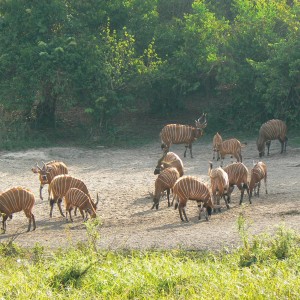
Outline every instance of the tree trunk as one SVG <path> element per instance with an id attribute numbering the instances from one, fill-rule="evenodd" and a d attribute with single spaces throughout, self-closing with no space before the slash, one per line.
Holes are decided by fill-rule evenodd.
<path id="1" fill-rule="evenodd" d="M 56 110 L 57 96 L 52 93 L 52 85 L 50 84 L 46 84 L 43 89 L 42 94 L 43 95 L 42 99 L 38 104 L 36 108 L 36 117 L 35 121 L 37 129 L 55 128 L 55 114 Z"/>

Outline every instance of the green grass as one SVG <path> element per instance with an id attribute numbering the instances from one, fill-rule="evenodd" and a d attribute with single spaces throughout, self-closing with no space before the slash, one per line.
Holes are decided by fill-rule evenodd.
<path id="1" fill-rule="evenodd" d="M 238 226 L 242 242 L 242 246 L 229 253 L 224 249 L 219 252 L 187 251 L 183 250 L 115 251 L 106 251 L 97 249 L 97 244 L 99 240 L 99 223 L 87 223 L 88 242 L 68 249 L 60 249 L 53 251 L 44 248 L 37 244 L 31 249 L 22 249 L 12 242 L 0 244 L 0 299 L 158 299 L 298 299 L 300 295 L 300 259 L 299 236 L 293 231 L 280 226 L 273 236 L 268 235 L 248 236 L 246 222 L 242 215 L 238 219 Z"/>

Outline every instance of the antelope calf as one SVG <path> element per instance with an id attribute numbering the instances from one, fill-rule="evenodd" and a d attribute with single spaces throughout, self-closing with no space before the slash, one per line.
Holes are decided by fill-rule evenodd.
<path id="1" fill-rule="evenodd" d="M 64 218 L 65 216 L 62 211 L 61 204 L 63 197 L 65 196 L 69 189 L 74 188 L 76 188 L 80 190 L 86 194 L 89 198 L 94 208 L 96 208 L 95 204 L 91 198 L 91 197 L 85 184 L 79 179 L 73 177 L 69 175 L 59 175 L 54 178 L 50 184 L 48 189 L 49 193 L 50 211 L 50 217 L 52 217 L 52 214 L 54 203 L 57 203 L 60 213 Z"/>
<path id="2" fill-rule="evenodd" d="M 162 158 L 159 159 L 156 167 L 154 171 L 154 175 L 160 174 L 161 171 L 167 168 L 172 167 L 176 168 L 179 173 L 180 177 L 184 175 L 183 163 L 179 156 L 173 152 L 165 152 L 162 157 Z"/>
<path id="3" fill-rule="evenodd" d="M 221 166 L 223 165 L 223 161 L 226 155 L 228 155 L 228 154 L 235 157 L 237 161 L 238 162 L 242 162 L 242 157 L 241 153 L 242 145 L 238 140 L 234 138 L 226 140 L 223 141 L 221 136 L 218 132 L 215 136 L 216 136 L 215 142 L 216 144 L 216 146 L 215 146 L 220 155 L 221 159 Z"/>
<path id="4" fill-rule="evenodd" d="M 45 164 L 43 161 L 43 165 L 44 166 L 40 167 L 37 162 L 36 166 L 31 169 L 33 173 L 35 173 L 39 174 L 40 186 L 40 199 L 43 200 L 42 194 L 42 190 L 45 184 L 50 184 L 54 177 L 61 174 L 68 174 L 68 170 L 66 165 L 62 162 L 56 161 L 50 161 Z"/>
<path id="5" fill-rule="evenodd" d="M 20 187 L 14 187 L 0 194 L 0 211 L 3 215 L 2 224 L 2 229 L 4 234 L 6 230 L 6 221 L 9 216 L 10 218 L 13 213 L 22 211 L 23 210 L 26 216 L 29 220 L 29 224 L 28 227 L 27 232 L 29 232 L 31 228 L 31 220 L 33 223 L 33 230 L 37 229 L 36 228 L 35 218 L 32 212 L 33 207 L 35 202 L 35 198 L 33 194 L 30 190 Z"/>
<path id="6" fill-rule="evenodd" d="M 174 199 L 176 197 L 175 210 L 178 206 L 180 218 L 182 221 L 189 221 L 186 214 L 185 207 L 186 209 L 186 204 L 188 200 L 194 200 L 197 202 L 199 210 L 199 215 L 198 219 L 201 220 L 201 212 L 204 211 L 205 213 L 206 220 L 208 220 L 208 217 L 211 216 L 212 208 L 214 207 L 208 187 L 204 183 L 200 182 L 197 178 L 190 176 L 183 176 L 177 180 L 173 188 Z M 185 219 L 183 219 L 183 214 Z"/>
<path id="7" fill-rule="evenodd" d="M 227 193 L 227 200 L 229 204 L 230 202 L 230 197 L 235 185 L 236 185 L 241 192 L 240 203 L 238 204 L 242 204 L 244 193 L 245 189 L 246 190 L 249 197 L 249 201 L 251 205 L 251 200 L 249 192 L 248 179 L 248 170 L 246 166 L 242 163 L 240 162 L 236 162 L 224 167 L 224 171 L 228 174 L 229 185 L 229 189 Z"/>
<path id="8" fill-rule="evenodd" d="M 266 164 L 260 161 L 255 164 L 251 170 L 250 177 L 249 189 L 250 191 L 250 198 L 252 197 L 252 193 L 254 189 L 254 195 L 257 195 L 259 198 L 259 192 L 262 178 L 263 179 L 264 179 L 265 190 L 266 194 L 268 194 L 267 189 L 267 169 Z"/>
<path id="9" fill-rule="evenodd" d="M 95 218 L 96 216 L 96 209 L 99 199 L 97 193 L 97 200 L 95 204 L 90 200 L 89 196 L 82 191 L 76 188 L 70 188 L 65 195 L 66 220 L 68 223 L 68 212 L 70 217 L 71 222 L 73 222 L 71 211 L 74 207 L 78 207 L 84 221 L 88 220 L 88 214 L 92 217 L 90 218 Z M 86 215 L 84 217 L 84 213 L 85 211 Z"/>
<path id="10" fill-rule="evenodd" d="M 204 129 L 207 125 L 206 114 L 202 114 L 202 116 L 197 120 L 195 120 L 195 127 L 186 125 L 174 124 L 169 124 L 165 126 L 162 130 L 160 134 L 162 145 L 161 143 L 161 148 L 166 152 L 168 152 L 171 144 L 186 144 L 185 147 L 184 157 L 186 157 L 187 147 L 190 151 L 191 158 L 193 158 L 192 149 L 192 144 L 197 138 L 201 137 L 204 133 Z"/>
<path id="11" fill-rule="evenodd" d="M 155 192 L 153 196 L 153 205 L 151 209 L 153 209 L 155 206 L 157 210 L 159 206 L 159 201 L 164 191 L 168 191 L 167 192 L 168 207 L 170 207 L 170 201 L 169 199 L 170 191 L 173 187 L 175 183 L 180 176 L 179 173 L 176 168 L 168 168 L 164 170 L 158 175 L 158 176 L 155 182 Z"/>
<path id="12" fill-rule="evenodd" d="M 226 206 L 229 210 L 229 205 L 227 200 L 225 196 L 227 193 L 229 189 L 229 183 L 228 174 L 220 167 L 214 169 L 212 168 L 212 164 L 210 161 L 209 166 L 208 175 L 209 175 L 211 182 L 211 186 L 213 202 L 215 203 L 215 199 L 219 207 L 220 205 L 220 198 L 224 198 Z M 219 212 L 220 211 L 220 207 L 219 208 Z"/>
<path id="13" fill-rule="evenodd" d="M 267 155 L 269 155 L 269 151 L 271 143 L 271 140 L 275 140 L 278 139 L 281 144 L 281 154 L 282 154 L 284 150 L 286 153 L 286 148 L 288 139 L 286 135 L 287 133 L 287 128 L 286 124 L 282 121 L 277 119 L 272 119 L 263 124 L 260 128 L 258 138 L 256 142 L 257 144 L 257 148 L 259 153 L 259 157 L 260 157 L 264 156 L 265 152 L 265 146 L 267 143 L 267 148 L 268 150 Z"/>

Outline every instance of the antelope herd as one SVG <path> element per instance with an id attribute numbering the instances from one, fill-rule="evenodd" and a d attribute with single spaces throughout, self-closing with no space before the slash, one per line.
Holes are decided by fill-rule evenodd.
<path id="1" fill-rule="evenodd" d="M 218 132 L 213 136 L 213 158 L 221 159 L 221 163 L 219 167 L 214 169 L 210 161 L 208 173 L 210 180 L 208 184 L 202 183 L 200 178 L 189 176 L 183 176 L 183 165 L 178 155 L 172 152 L 168 152 L 171 144 L 185 144 L 186 149 L 184 153 L 184 158 L 189 147 L 192 159 L 192 142 L 204 134 L 203 130 L 207 125 L 206 114 L 203 114 L 199 119 L 195 121 L 196 127 L 176 124 L 170 124 L 165 126 L 160 133 L 162 143 L 163 155 L 156 168 L 154 174 L 159 174 L 159 170 L 163 167 L 167 170 L 166 168 L 171 167 L 173 162 L 180 163 L 181 174 L 179 179 L 177 179 L 173 186 L 168 185 L 168 189 L 173 190 L 173 202 L 176 198 L 175 209 L 179 208 L 179 213 L 181 221 L 188 221 L 185 209 L 188 200 L 194 200 L 198 203 L 200 220 L 202 210 L 205 211 L 207 221 L 212 211 L 220 210 L 220 199 L 224 198 L 225 204 L 228 209 L 231 199 L 231 195 L 235 186 L 240 190 L 241 194 L 239 204 L 241 204 L 246 190 L 250 204 L 253 192 L 254 190 L 254 195 L 259 196 L 259 191 L 262 179 L 264 180 L 266 195 L 267 193 L 267 167 L 265 163 L 261 161 L 255 163 L 250 171 L 242 161 L 242 148 L 246 146 L 235 138 L 224 140 Z M 268 147 L 268 156 L 271 140 L 279 139 L 281 146 L 281 152 L 286 151 L 287 139 L 287 129 L 286 125 L 283 121 L 274 119 L 268 121 L 261 126 L 256 144 L 260 158 L 264 155 L 265 144 Z M 230 155 L 237 160 L 233 162 L 223 168 L 223 162 L 226 155 Z M 152 208 L 156 207 L 158 210 L 157 191 L 163 193 L 163 189 L 157 190 L 157 179 L 155 182 L 155 189 L 156 195 L 153 199 L 154 203 Z M 167 164 L 164 162 L 168 156 Z M 169 203 L 169 192 L 168 190 L 168 205 Z M 173 157 L 173 160 L 168 157 Z"/>
<path id="2" fill-rule="evenodd" d="M 154 173 L 157 177 L 155 181 L 155 190 L 152 194 L 153 202 L 152 208 L 158 209 L 160 200 L 166 191 L 169 207 L 175 202 L 175 208 L 179 210 L 180 220 L 188 222 L 186 207 L 188 200 L 196 201 L 199 209 L 199 220 L 203 212 L 207 221 L 213 212 L 221 209 L 220 200 L 224 199 L 226 207 L 230 209 L 231 195 L 235 185 L 241 192 L 239 204 L 242 203 L 245 191 L 247 192 L 250 204 L 252 196 L 259 196 L 261 181 L 264 180 L 265 190 L 267 195 L 267 165 L 261 161 L 254 164 L 250 171 L 242 161 L 242 148 L 246 145 L 235 139 L 223 140 L 220 134 L 216 133 L 213 139 L 213 160 L 217 152 L 217 160 L 221 159 L 221 165 L 214 169 L 212 163 L 208 162 L 209 166 L 208 175 L 210 179 L 210 183 L 204 183 L 201 179 L 194 176 L 185 175 L 183 162 L 177 154 L 169 151 L 172 144 L 185 144 L 184 158 L 189 147 L 191 159 L 193 158 L 192 143 L 204 134 L 204 129 L 207 125 L 206 114 L 202 114 L 200 118 L 195 121 L 195 126 L 176 124 L 171 124 L 164 126 L 160 134 L 163 152 L 162 156 L 158 161 Z M 99 200 L 98 193 L 96 203 L 92 198 L 84 182 L 70 175 L 65 163 L 57 161 L 44 162 L 41 168 L 38 164 L 30 170 L 39 175 L 40 187 L 39 191 L 40 199 L 43 200 L 42 191 L 44 185 L 48 184 L 48 199 L 50 206 L 50 217 L 52 217 L 53 207 L 56 202 L 61 215 L 68 221 L 68 214 L 72 222 L 71 210 L 75 207 L 75 216 L 77 207 L 84 221 L 90 216 L 92 218 L 96 217 L 97 204 Z M 32 212 L 35 201 L 34 195 L 28 188 L 14 187 L 0 194 L 0 211 L 2 215 L 2 224 L 3 234 L 6 230 L 6 221 L 15 213 L 23 210 L 29 221 L 27 232 L 31 230 L 31 222 L 35 231 L 36 227 L 35 217 Z M 271 140 L 278 139 L 281 144 L 281 152 L 286 151 L 287 139 L 287 128 L 284 122 L 280 120 L 271 120 L 261 125 L 257 142 L 257 147 L 260 158 L 264 155 L 265 145 L 267 145 L 269 155 Z M 227 154 L 235 157 L 236 161 L 224 167 L 222 162 Z M 64 198 L 66 216 L 63 212 L 61 204 Z M 170 197 L 171 191 L 173 199 L 170 204 Z"/>

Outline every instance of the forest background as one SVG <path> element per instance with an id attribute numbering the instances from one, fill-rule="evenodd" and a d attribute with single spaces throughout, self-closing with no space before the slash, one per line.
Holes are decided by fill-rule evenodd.
<path id="1" fill-rule="evenodd" d="M 280 118 L 287 122 L 289 128 L 297 130 L 300 126 L 300 2 L 295 0 L 117 0 L 106 1 L 88 0 L 83 1 L 69 0 L 0 0 L 0 136 L 2 149 L 45 145 L 71 142 L 105 144 L 134 144 L 158 137 L 162 125 L 172 122 L 190 124 L 204 112 L 208 113 L 208 132 L 220 131 L 242 131 L 247 134 L 256 133 L 262 123 L 271 118 Z"/>

